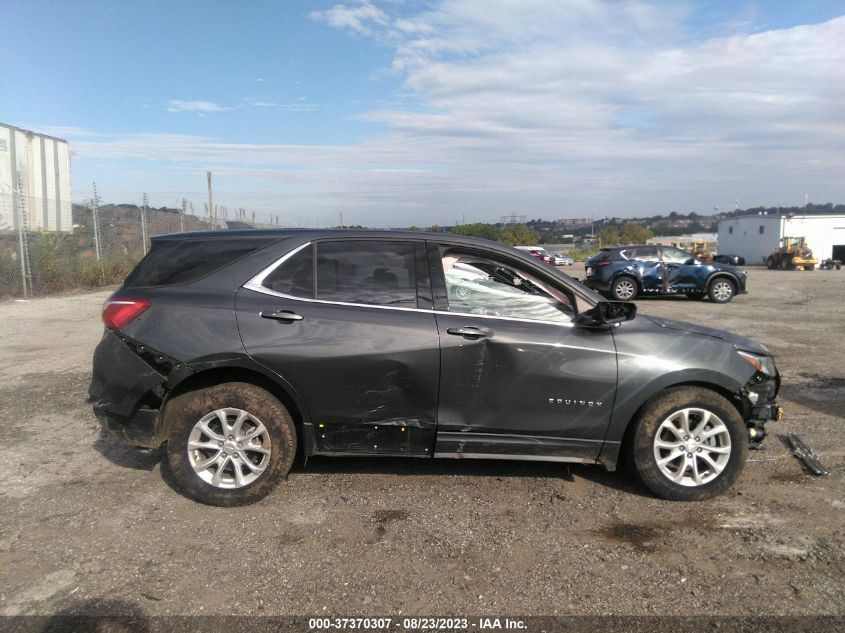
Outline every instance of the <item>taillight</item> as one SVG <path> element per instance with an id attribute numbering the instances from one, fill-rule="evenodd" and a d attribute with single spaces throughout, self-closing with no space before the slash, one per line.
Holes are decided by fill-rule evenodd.
<path id="1" fill-rule="evenodd" d="M 151 305 L 149 301 L 145 299 L 125 298 L 107 300 L 103 308 L 102 319 L 107 328 L 113 330 L 119 330 L 131 322 L 146 310 Z"/>
<path id="2" fill-rule="evenodd" d="M 596 266 L 601 267 L 602 267 L 610 265 L 610 262 L 608 261 L 600 261 L 590 265 Z"/>

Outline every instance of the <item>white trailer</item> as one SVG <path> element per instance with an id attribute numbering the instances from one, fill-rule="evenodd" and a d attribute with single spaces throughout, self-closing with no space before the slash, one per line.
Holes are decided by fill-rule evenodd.
<path id="1" fill-rule="evenodd" d="M 70 166 L 70 154 L 67 141 L 46 135 L 0 123 L 0 231 L 18 231 L 21 226 L 26 231 L 68 232 L 72 230 L 72 216 Z"/>
<path id="2" fill-rule="evenodd" d="M 845 255 L 845 215 L 796 215 L 790 216 L 766 215 L 748 215 L 721 221 L 718 227 L 718 252 L 722 254 L 732 254 L 744 257 L 749 265 L 762 265 L 765 260 L 779 245 L 782 237 L 804 237 L 815 258 L 822 260 L 829 258 L 843 259 Z"/>

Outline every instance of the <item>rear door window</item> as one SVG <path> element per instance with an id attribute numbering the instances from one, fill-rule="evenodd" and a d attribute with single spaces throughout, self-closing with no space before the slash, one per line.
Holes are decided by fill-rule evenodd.
<path id="1" fill-rule="evenodd" d="M 132 288 L 164 286 L 191 282 L 218 270 L 231 263 L 273 242 L 266 238 L 210 238 L 208 239 L 181 239 L 153 241 L 152 248 L 125 280 L 124 288 Z"/>
<path id="2" fill-rule="evenodd" d="M 407 307 L 417 307 L 414 242 L 373 240 L 321 241 L 316 246 L 317 299 L 349 303 Z"/>
<path id="3" fill-rule="evenodd" d="M 267 288 L 276 292 L 295 297 L 314 299 L 313 245 L 309 244 L 300 250 L 291 255 L 271 272 L 264 280 L 262 285 Z"/>
<path id="4" fill-rule="evenodd" d="M 634 259 L 642 261 L 659 261 L 659 256 L 657 247 L 652 246 L 650 247 L 640 247 L 631 250 L 628 256 L 629 259 Z"/>

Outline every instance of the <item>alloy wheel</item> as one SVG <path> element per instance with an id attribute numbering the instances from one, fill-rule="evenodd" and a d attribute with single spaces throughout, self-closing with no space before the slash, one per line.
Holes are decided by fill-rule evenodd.
<path id="1" fill-rule="evenodd" d="M 617 282 L 614 288 L 614 292 L 617 298 L 621 300 L 627 300 L 632 298 L 636 292 L 636 288 L 634 282 L 624 279 L 618 282 Z"/>
<path id="2" fill-rule="evenodd" d="M 236 408 L 222 408 L 207 414 L 194 425 L 187 442 L 187 451 L 190 464 L 197 476 L 207 483 L 217 488 L 232 489 L 245 487 L 259 478 L 269 464 L 271 453 L 270 436 L 265 426 L 258 418 L 244 410 Z"/>
<path id="3" fill-rule="evenodd" d="M 733 287 L 730 282 L 722 280 L 714 283 L 713 290 L 713 294 L 716 299 L 721 302 L 727 301 L 733 295 Z"/>
<path id="4" fill-rule="evenodd" d="M 730 459 L 732 448 L 730 434 L 724 422 L 713 412 L 700 408 L 685 408 L 670 414 L 659 426 L 653 442 L 653 454 L 660 472 L 672 482 L 689 487 L 702 486 L 716 479 L 724 470 Z"/>

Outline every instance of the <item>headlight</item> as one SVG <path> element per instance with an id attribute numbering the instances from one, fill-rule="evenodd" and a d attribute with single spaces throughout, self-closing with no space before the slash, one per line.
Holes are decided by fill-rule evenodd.
<path id="1" fill-rule="evenodd" d="M 771 356 L 764 356 L 742 351 L 738 351 L 739 355 L 750 364 L 759 372 L 769 376 L 776 376 L 776 371 L 774 361 Z"/>

